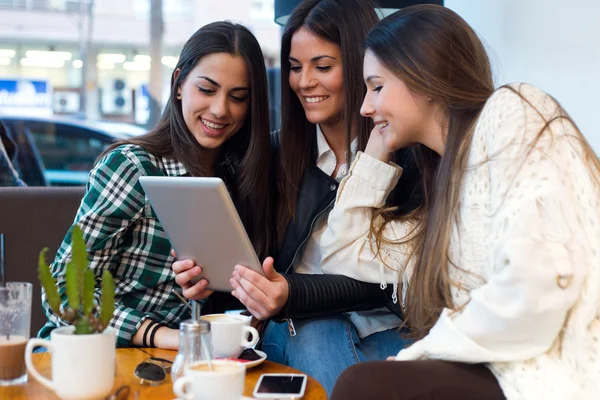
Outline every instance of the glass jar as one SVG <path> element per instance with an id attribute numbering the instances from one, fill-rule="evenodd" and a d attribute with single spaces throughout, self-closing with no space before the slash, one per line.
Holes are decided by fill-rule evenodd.
<path id="1" fill-rule="evenodd" d="M 210 331 L 210 322 L 202 320 L 186 320 L 180 323 L 179 344 L 179 350 L 171 369 L 172 382 L 174 382 L 181 376 L 183 376 L 185 367 L 190 364 L 195 362 L 212 358 L 211 352 L 212 346 Z"/>

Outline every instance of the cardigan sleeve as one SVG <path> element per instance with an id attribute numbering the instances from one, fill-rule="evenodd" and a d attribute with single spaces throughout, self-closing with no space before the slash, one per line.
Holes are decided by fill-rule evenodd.
<path id="1" fill-rule="evenodd" d="M 565 219 L 573 215 L 570 203 L 556 192 L 550 190 L 544 194 L 539 193 L 528 201 L 515 216 L 519 220 L 500 237 L 493 254 L 492 268 L 494 272 L 485 284 L 470 292 L 470 300 L 459 312 L 444 309 L 439 319 L 426 337 L 398 355 L 397 360 L 429 358 L 466 362 L 516 361 L 531 358 L 546 352 L 559 334 L 569 311 L 579 297 L 586 272 L 584 257 L 577 240 L 577 225 Z"/>
<path id="2" fill-rule="evenodd" d="M 327 227 L 321 239 L 321 247 L 322 255 L 321 266 L 324 273 L 344 275 L 360 281 L 380 284 L 383 290 L 388 283 L 395 284 L 393 298 L 395 302 L 399 272 L 408 259 L 407 247 L 384 242 L 378 252 L 370 231 L 373 217 L 373 210 L 384 206 L 388 196 L 395 187 L 402 173 L 402 168 L 392 163 L 385 163 L 360 151 L 347 176 L 341 183 L 337 194 L 336 203 L 329 215 Z M 386 225 L 382 235 L 389 239 L 398 239 L 409 236 L 410 228 L 409 223 L 393 222 Z M 379 217 L 376 224 L 381 222 Z"/>
<path id="3" fill-rule="evenodd" d="M 469 292 L 470 301 L 457 311 L 445 309 L 427 336 L 410 347 L 398 353 L 396 360 L 435 359 L 464 362 L 495 362 L 525 360 L 545 353 L 558 337 L 569 312 L 580 296 L 587 269 L 584 256 L 580 209 L 577 198 L 572 193 L 567 174 L 560 162 L 561 154 L 560 147 L 569 142 L 561 141 L 569 127 L 562 121 L 557 119 L 543 135 L 538 136 L 545 123 L 527 106 L 523 106 L 517 95 L 512 93 L 502 93 L 491 100 L 486 118 L 498 123 L 483 123 L 480 131 L 475 133 L 474 142 L 480 138 L 487 141 L 489 169 L 493 209 L 489 234 L 491 244 L 488 271 L 492 271 L 486 283 Z M 529 100 L 544 113 L 546 95 Z"/>

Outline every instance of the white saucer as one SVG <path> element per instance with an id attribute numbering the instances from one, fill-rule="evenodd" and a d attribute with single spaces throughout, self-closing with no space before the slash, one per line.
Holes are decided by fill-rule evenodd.
<path id="1" fill-rule="evenodd" d="M 215 360 L 231 360 L 238 361 L 244 364 L 247 370 L 248 369 L 254 367 L 260 364 L 265 361 L 267 358 L 267 354 L 259 350 L 254 350 L 260 357 L 259 359 L 251 361 L 247 361 L 245 360 L 241 361 L 237 359 L 223 358 L 218 358 Z"/>
<path id="2" fill-rule="evenodd" d="M 246 367 L 246 369 L 248 369 L 256 366 L 260 364 L 266 360 L 267 358 L 267 354 L 259 350 L 253 350 L 262 358 L 257 359 L 257 360 L 245 362 L 244 364 Z"/>

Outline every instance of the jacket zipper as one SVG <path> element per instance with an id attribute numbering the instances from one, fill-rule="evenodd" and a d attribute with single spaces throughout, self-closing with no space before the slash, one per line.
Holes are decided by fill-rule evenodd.
<path id="1" fill-rule="evenodd" d="M 289 333 L 291 337 L 297 336 L 296 335 L 296 331 L 293 322 L 291 318 L 287 318 L 286 321 L 287 321 Z"/>
<path id="2" fill-rule="evenodd" d="M 309 228 L 308 233 L 300 244 L 297 248 L 295 253 L 290 264 L 284 273 L 287 273 L 291 269 L 294 263 L 299 251 L 303 246 L 309 237 L 313 229 L 314 225 L 316 221 L 329 207 L 335 203 L 335 196 L 333 200 L 314 217 Z M 296 331 L 293 322 L 292 318 L 286 318 L 290 335 L 292 337 L 296 336 Z"/>

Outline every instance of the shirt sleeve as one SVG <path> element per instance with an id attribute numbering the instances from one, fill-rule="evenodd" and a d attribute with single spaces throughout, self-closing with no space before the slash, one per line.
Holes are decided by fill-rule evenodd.
<path id="1" fill-rule="evenodd" d="M 138 182 L 141 173 L 140 169 L 126 153 L 116 150 L 103 158 L 90 173 L 85 195 L 80 206 L 74 223 L 81 228 L 89 255 L 89 268 L 94 271 L 96 278 L 96 286 L 95 297 L 97 302 L 100 297 L 100 279 L 104 271 L 108 270 L 114 277 L 116 286 L 115 309 L 110 325 L 117 330 L 117 346 L 130 346 L 132 338 L 146 316 L 144 312 L 125 304 L 121 300 L 122 296 L 130 290 L 131 282 L 119 277 L 119 268 L 123 246 L 123 238 L 128 229 L 143 215 L 145 197 Z M 64 296 L 66 289 L 65 273 L 67 264 L 71 257 L 71 236 L 69 231 L 66 236 L 51 267 L 52 274 L 57 281 L 59 292 Z M 42 292 L 43 307 L 51 323 L 56 326 L 67 324 L 50 310 L 44 292 Z M 68 305 L 65 299 L 63 307 Z"/>

